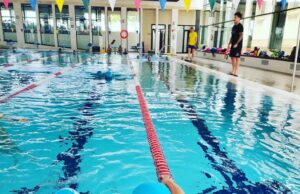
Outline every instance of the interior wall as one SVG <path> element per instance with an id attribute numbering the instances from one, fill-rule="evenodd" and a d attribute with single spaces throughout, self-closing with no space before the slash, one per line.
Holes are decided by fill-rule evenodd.
<path id="1" fill-rule="evenodd" d="M 151 49 L 151 24 L 155 24 L 156 16 L 155 17 L 156 11 L 155 9 L 143 9 L 143 38 L 145 49 L 146 52 Z"/>
<path id="2" fill-rule="evenodd" d="M 183 10 L 179 10 L 178 25 L 195 25 L 196 21 L 196 12 L 195 10 L 191 10 L 187 12 L 188 11 Z"/>

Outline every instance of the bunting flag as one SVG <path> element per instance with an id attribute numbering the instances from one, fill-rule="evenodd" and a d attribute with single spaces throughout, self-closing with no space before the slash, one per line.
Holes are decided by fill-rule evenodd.
<path id="1" fill-rule="evenodd" d="M 135 5 L 138 12 L 141 6 L 141 0 L 135 0 Z"/>
<path id="2" fill-rule="evenodd" d="M 86 10 L 90 9 L 89 8 L 89 6 L 90 0 L 83 0 L 83 4 Z"/>
<path id="3" fill-rule="evenodd" d="M 115 3 L 116 5 L 116 0 L 108 0 L 112 11 L 114 11 Z"/>
<path id="4" fill-rule="evenodd" d="M 64 2 L 64 0 L 56 0 L 56 3 L 58 7 L 60 13 L 61 13 L 63 8 Z"/>
<path id="5" fill-rule="evenodd" d="M 167 0 L 160 0 L 160 5 L 162 10 L 164 11 L 165 9 L 166 4 Z"/>
<path id="6" fill-rule="evenodd" d="M 211 12 L 214 8 L 215 4 L 215 0 L 209 0 L 209 5 L 210 3 Z"/>
<path id="7" fill-rule="evenodd" d="M 190 6 L 191 2 L 191 0 L 184 0 L 184 4 L 185 4 L 186 11 L 189 11 Z"/>
<path id="8" fill-rule="evenodd" d="M 37 4 L 36 0 L 30 0 L 30 4 L 33 10 L 36 11 L 36 2 Z"/>
<path id="9" fill-rule="evenodd" d="M 3 3 L 4 1 L 4 5 L 7 10 L 9 6 L 9 0 L 4 0 Z"/>
<path id="10" fill-rule="evenodd" d="M 281 0 L 281 7 L 282 11 L 284 9 L 286 9 L 286 2 L 287 4 L 286 0 Z"/>
<path id="11" fill-rule="evenodd" d="M 263 0 L 257 0 L 257 2 L 259 9 L 261 9 L 263 2 Z"/>
<path id="12" fill-rule="evenodd" d="M 233 6 L 234 7 L 232 7 L 234 11 L 236 11 L 240 2 L 240 0 L 233 0 L 232 2 Z"/>

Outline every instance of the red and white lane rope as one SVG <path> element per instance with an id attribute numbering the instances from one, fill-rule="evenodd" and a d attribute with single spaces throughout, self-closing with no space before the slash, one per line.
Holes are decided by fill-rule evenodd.
<path id="1" fill-rule="evenodd" d="M 167 177 L 172 178 L 172 174 L 171 173 L 164 155 L 154 126 L 152 120 L 147 104 L 147 103 L 144 97 L 143 91 L 141 87 L 136 73 L 133 66 L 132 61 L 128 60 L 128 64 L 129 64 L 134 76 L 135 86 L 138 99 L 146 131 L 149 145 L 152 156 L 156 170 L 158 179 L 161 181 L 163 177 Z"/>
<path id="2" fill-rule="evenodd" d="M 47 82 L 48 82 L 54 78 L 63 74 L 69 71 L 74 68 L 79 66 L 79 65 L 88 61 L 89 60 L 85 60 L 85 61 L 64 68 L 60 71 L 52 74 L 46 77 L 46 78 L 39 81 L 31 84 L 8 95 L 0 99 L 0 104 L 6 103 L 6 102 L 22 93 L 29 91 Z"/>
<path id="3" fill-rule="evenodd" d="M 0 71 L 4 69 L 9 67 L 23 65 L 29 63 L 35 62 L 37 61 L 41 61 L 50 57 L 53 58 L 51 57 L 56 58 L 58 58 L 59 55 L 51 55 L 53 56 L 48 56 L 40 58 L 26 60 L 15 63 L 10 63 L 2 64 L 2 66 L 0 66 Z"/>

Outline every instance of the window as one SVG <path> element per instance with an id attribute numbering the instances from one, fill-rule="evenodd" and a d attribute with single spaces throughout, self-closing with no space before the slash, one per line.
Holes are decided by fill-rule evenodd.
<path id="1" fill-rule="evenodd" d="M 55 45 L 53 36 L 54 36 L 53 16 L 52 11 L 52 6 L 50 5 L 39 5 L 40 26 L 41 38 L 41 44 L 44 45 L 53 46 Z"/>
<path id="2" fill-rule="evenodd" d="M 108 24 L 109 30 L 108 28 L 109 36 L 109 43 L 115 40 L 115 42 L 114 46 L 118 46 L 121 45 L 121 39 L 119 34 L 121 30 L 121 9 L 119 8 L 115 8 L 114 11 L 108 10 Z"/>
<path id="3" fill-rule="evenodd" d="M 105 46 L 105 35 L 106 31 L 105 26 L 105 12 L 104 8 L 100 7 L 92 7 L 92 33 L 93 45 L 96 45 L 101 47 L 99 48 L 104 48 Z"/>
<path id="4" fill-rule="evenodd" d="M 69 9 L 67 5 L 63 6 L 62 12 L 60 13 L 57 6 L 56 7 L 56 12 L 55 10 L 56 16 L 56 21 L 58 45 L 60 47 L 71 48 L 70 31 L 70 24 Z"/>
<path id="5" fill-rule="evenodd" d="M 38 43 L 37 32 L 37 21 L 36 12 L 32 10 L 31 6 L 28 4 L 22 4 L 23 25 L 23 26 L 25 41 L 25 43 L 32 44 L 36 44 Z"/>
<path id="6" fill-rule="evenodd" d="M 87 10 L 86 10 L 84 6 L 76 6 L 75 8 L 76 22 L 76 26 L 77 44 L 77 48 L 80 49 L 88 49 L 88 43 L 90 42 L 90 38 L 89 33 L 90 35 L 89 22 L 89 14 Z"/>
<path id="7" fill-rule="evenodd" d="M 11 5 L 10 3 L 8 9 L 5 9 L 4 4 L 1 4 L 1 8 L 2 24 L 4 40 L 7 41 L 17 41 L 16 28 L 16 24 L 15 15 L 13 7 L 12 3 Z"/>

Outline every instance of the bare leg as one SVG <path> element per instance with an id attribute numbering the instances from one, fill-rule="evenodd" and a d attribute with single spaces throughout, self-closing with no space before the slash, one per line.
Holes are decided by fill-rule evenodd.
<path id="1" fill-rule="evenodd" d="M 188 60 L 192 59 L 191 58 L 191 48 L 188 48 Z"/>
<path id="2" fill-rule="evenodd" d="M 232 69 L 231 74 L 234 74 L 235 65 L 236 61 L 236 58 L 234 57 L 231 58 L 232 65 Z"/>
<path id="3" fill-rule="evenodd" d="M 234 73 L 236 76 L 239 68 L 240 62 L 240 58 L 236 58 L 235 69 Z"/>
<path id="4" fill-rule="evenodd" d="M 195 49 L 192 49 L 192 56 L 191 60 L 193 61 L 195 57 Z"/>

